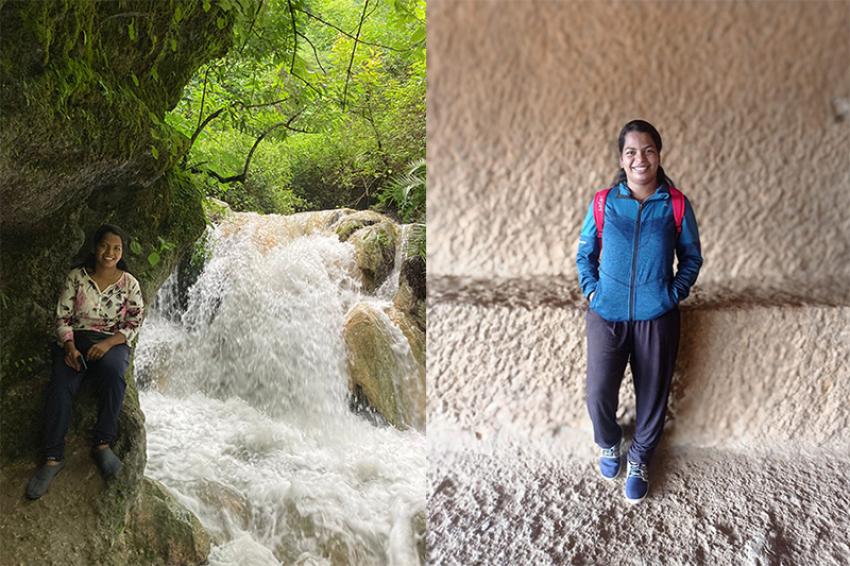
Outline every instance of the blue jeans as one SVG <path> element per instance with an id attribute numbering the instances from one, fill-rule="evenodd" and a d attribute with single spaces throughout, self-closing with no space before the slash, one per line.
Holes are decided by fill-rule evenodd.
<path id="1" fill-rule="evenodd" d="M 587 313 L 587 405 L 594 430 L 594 440 L 601 447 L 608 448 L 618 443 L 622 436 L 622 430 L 616 420 L 620 386 L 628 362 L 632 370 L 636 401 L 636 418 L 634 439 L 628 454 L 628 461 L 647 464 L 660 440 L 665 420 L 669 392 L 678 350 L 680 327 L 680 312 L 674 308 L 658 318 L 646 321 L 609 322 L 590 309 Z"/>
<path id="2" fill-rule="evenodd" d="M 87 361 L 88 369 L 78 372 L 64 363 L 65 350 L 52 343 L 52 372 L 46 395 L 44 448 L 47 457 L 61 460 L 64 456 L 64 439 L 69 427 L 72 414 L 72 403 L 84 379 L 91 379 L 96 387 L 98 396 L 98 409 L 96 425 L 92 430 L 94 444 L 111 443 L 116 439 L 118 418 L 123 402 L 126 386 L 124 375 L 129 364 L 130 354 L 130 347 L 126 343 L 113 346 L 101 359 L 94 361 Z M 74 331 L 75 344 L 80 353 L 85 357 L 92 345 L 110 336 L 105 334 L 93 332 Z"/>

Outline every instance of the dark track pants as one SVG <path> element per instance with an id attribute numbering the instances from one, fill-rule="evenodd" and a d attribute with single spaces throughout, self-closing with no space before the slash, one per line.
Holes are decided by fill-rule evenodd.
<path id="1" fill-rule="evenodd" d="M 680 326 L 680 314 L 677 308 L 656 319 L 648 321 L 608 322 L 590 309 L 586 312 L 588 350 L 587 383 L 587 404 L 594 431 L 594 440 L 601 447 L 608 448 L 618 443 L 624 433 L 616 420 L 619 392 L 627 362 L 631 366 L 636 397 L 636 426 L 634 439 L 628 454 L 628 460 L 639 463 L 648 463 L 661 437 L 666 414 L 667 402 L 678 349 Z"/>
<path id="2" fill-rule="evenodd" d="M 96 424 L 92 432 L 94 444 L 111 443 L 117 437 L 117 422 L 122 405 L 126 385 L 123 377 L 129 364 L 130 350 L 128 344 L 120 344 L 112 347 L 101 359 L 87 362 L 89 370 L 78 372 L 64 363 L 64 350 L 52 343 L 52 373 L 46 396 L 44 449 L 48 458 L 64 459 L 64 439 L 70 424 L 73 400 L 84 378 L 94 380 L 98 396 L 98 411 Z M 85 357 L 93 344 L 109 336 L 88 332 L 75 332 L 75 346 Z"/>

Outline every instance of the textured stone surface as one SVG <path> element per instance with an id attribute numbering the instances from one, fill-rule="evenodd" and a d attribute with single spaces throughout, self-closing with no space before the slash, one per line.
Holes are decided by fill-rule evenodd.
<path id="1" fill-rule="evenodd" d="M 789 298 L 769 304 L 748 303 L 743 297 L 728 296 L 715 302 L 695 300 L 693 307 L 683 307 L 682 340 L 671 394 L 665 442 L 701 446 L 725 446 L 757 443 L 779 448 L 802 444 L 850 448 L 845 432 L 850 428 L 850 325 L 850 306 L 826 306 Z M 428 383 L 428 423 L 443 423 L 484 436 L 505 434 L 520 438 L 550 435 L 563 426 L 591 431 L 585 404 L 586 349 L 585 336 L 585 309 L 578 298 L 572 303 L 566 293 L 561 304 L 546 301 L 546 287 L 526 295 L 507 285 L 501 294 L 495 289 L 486 294 L 461 288 L 429 304 Z M 628 369 L 621 392 L 620 417 L 627 427 L 634 421 L 634 394 Z"/>
<path id="2" fill-rule="evenodd" d="M 850 562 L 850 523 L 847 518 L 850 408 L 850 123 L 850 5 L 846 2 L 451 2 L 429 2 L 428 191 L 429 237 L 428 320 L 429 562 L 436 564 L 731 564 L 837 564 Z M 622 500 L 622 480 L 610 484 L 596 477 L 594 448 L 584 402 L 584 304 L 576 282 L 575 254 L 580 227 L 595 191 L 608 186 L 617 170 L 616 136 L 624 123 L 639 117 L 656 124 L 663 138 L 662 165 L 695 206 L 706 260 L 693 294 L 683 305 L 683 340 L 671 400 L 667 432 L 653 464 L 650 499 L 635 509 Z M 619 415 L 629 438 L 634 418 L 633 391 L 626 374 Z"/>
<path id="3" fill-rule="evenodd" d="M 833 276 L 845 286 L 850 279 L 850 123 L 846 109 L 850 100 L 850 6 L 846 1 L 770 2 L 435 2 L 429 3 L 428 65 L 429 267 L 433 274 L 518 277 L 548 274 L 575 275 L 574 257 L 580 226 L 594 192 L 610 183 L 617 169 L 616 136 L 624 123 L 639 116 L 657 125 L 664 140 L 661 163 L 693 203 L 700 224 L 705 260 L 699 283 L 733 284 L 805 282 L 811 287 Z"/>
<path id="4" fill-rule="evenodd" d="M 533 564 L 537 565 L 644 564 L 653 565 L 736 564 L 759 565 L 806 564 L 847 564 L 850 560 L 850 521 L 847 516 L 850 456 L 820 451 L 805 459 L 761 451 L 743 453 L 710 449 L 669 449 L 658 452 L 650 483 L 650 498 L 639 506 L 629 506 L 622 498 L 622 481 L 610 482 L 601 479 L 592 467 L 593 452 L 587 444 L 572 447 L 568 433 L 552 440 L 551 445 L 530 450 L 429 452 L 428 564 Z"/>

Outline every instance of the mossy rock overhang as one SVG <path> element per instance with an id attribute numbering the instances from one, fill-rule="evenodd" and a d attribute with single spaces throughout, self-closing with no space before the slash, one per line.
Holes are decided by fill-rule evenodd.
<path id="1" fill-rule="evenodd" d="M 0 442 L 0 463 L 34 455 L 39 443 L 42 392 L 50 372 L 47 345 L 53 338 L 53 311 L 59 289 L 73 258 L 88 248 L 85 239 L 102 222 L 119 224 L 138 245 L 124 252 L 131 272 L 139 279 L 147 305 L 179 259 L 202 233 L 204 224 L 201 196 L 190 177 L 175 167 L 188 141 L 163 120 L 167 111 L 175 106 L 185 85 L 201 65 L 226 53 L 231 44 L 234 13 L 223 9 L 221 4 L 187 0 L 152 2 L 73 0 L 34 2 L 0 0 L 0 180 L 0 382 L 0 404 L 3 433 Z M 155 251 L 158 261 L 147 260 Z"/>
<path id="2" fill-rule="evenodd" d="M 166 112 L 177 104 L 183 88 L 202 64 L 226 53 L 232 42 L 233 9 L 224 11 L 223 3 L 173 0 L 161 2 L 73 0 L 34 1 L 0 1 L 0 114 L 3 126 L 0 130 L 0 191 L 3 204 L 0 220 L 5 228 L 38 225 L 59 211 L 77 208 L 92 195 L 113 187 L 149 187 L 175 165 L 188 141 L 163 121 Z"/>

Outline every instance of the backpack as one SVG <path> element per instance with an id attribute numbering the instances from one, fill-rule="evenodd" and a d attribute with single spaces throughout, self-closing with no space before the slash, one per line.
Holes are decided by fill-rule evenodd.
<path id="1" fill-rule="evenodd" d="M 600 253 L 602 248 L 602 238 L 604 223 L 604 214 L 607 197 L 609 193 L 614 187 L 601 190 L 595 194 L 593 208 L 595 221 L 597 229 L 597 237 Z M 683 193 L 674 187 L 668 186 L 671 198 L 677 238 L 681 232 L 683 219 L 685 212 L 685 199 Z"/>

